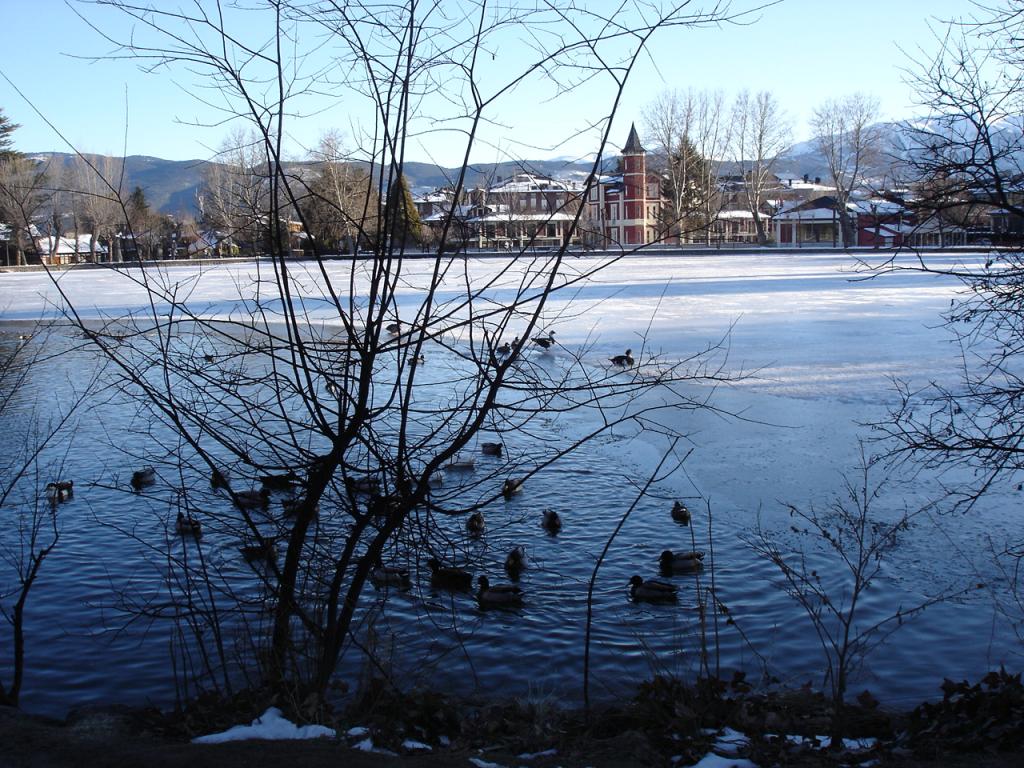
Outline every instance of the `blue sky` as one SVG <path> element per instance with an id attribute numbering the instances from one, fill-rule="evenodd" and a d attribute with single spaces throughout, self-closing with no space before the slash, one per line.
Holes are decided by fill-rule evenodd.
<path id="1" fill-rule="evenodd" d="M 935 20 L 969 14 L 972 5 L 963 0 L 784 0 L 733 22 L 702 29 L 668 29 L 655 36 L 622 101 L 611 135 L 614 145 L 623 142 L 630 124 L 661 91 L 670 88 L 721 89 L 729 97 L 741 88 L 772 91 L 793 122 L 796 140 L 808 138 L 807 120 L 813 108 L 827 98 L 861 89 L 879 98 L 883 118 L 896 119 L 915 115 L 912 93 L 902 80 L 907 58 L 903 51 L 934 47 Z M 134 61 L 88 59 L 110 53 L 113 47 L 59 0 L 3 0 L 1 14 L 7 34 L 0 52 L 0 70 L 12 84 L 0 78 L 0 108 L 21 127 L 15 135 L 16 146 L 24 151 L 67 150 L 67 146 L 15 90 L 15 86 L 81 150 L 112 154 L 140 154 L 175 159 L 209 158 L 231 129 L 194 96 L 203 94 L 188 71 L 143 73 Z M 515 92 L 471 159 L 490 162 L 508 153 L 528 158 L 584 155 L 594 150 L 594 130 L 571 140 L 566 139 L 605 113 L 608 89 L 595 84 L 570 98 L 547 100 L 534 86 Z M 310 116 L 292 123 L 288 132 L 291 155 L 300 156 L 326 129 L 339 129 L 351 145 L 358 144 L 359 126 L 368 126 L 357 104 L 306 104 Z M 429 135 L 408 149 L 408 158 L 452 165 L 461 162 L 461 144 L 443 133 Z M 521 42 L 510 41 L 495 53 L 494 73 L 522 63 L 527 49 Z M 122 20 L 103 7 L 76 6 L 81 13 L 103 29 L 124 29 Z M 756 6 L 755 0 L 732 0 L 732 11 L 741 12 Z M 253 32 L 257 21 L 250 13 L 242 27 Z M 614 7 L 613 3 L 589 2 L 587 8 Z M 161 8 L 188 5 L 187 0 L 161 4 Z M 219 123 L 208 127 L 191 127 L 190 122 Z"/>

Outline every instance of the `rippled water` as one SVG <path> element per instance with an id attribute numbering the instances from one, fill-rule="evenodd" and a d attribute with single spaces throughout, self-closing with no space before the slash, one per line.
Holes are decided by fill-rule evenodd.
<path id="1" fill-rule="evenodd" d="M 832 368 L 831 379 L 817 366 L 775 364 L 756 392 L 741 384 L 720 393 L 715 401 L 725 412 L 743 412 L 756 423 L 707 411 L 680 415 L 697 448 L 682 470 L 654 486 L 631 514 L 602 567 L 594 591 L 591 687 L 597 699 L 630 691 L 637 681 L 661 671 L 692 676 L 700 666 L 701 635 L 697 590 L 709 586 L 711 568 L 698 578 L 677 576 L 681 599 L 676 607 L 629 603 L 626 585 L 630 575 L 657 576 L 657 557 L 664 548 L 713 550 L 715 590 L 736 624 L 706 627 L 712 665 L 745 670 L 755 680 L 763 671 L 790 684 L 822 683 L 823 657 L 807 619 L 778 588 L 774 567 L 754 555 L 746 542 L 756 522 L 783 535 L 790 525 L 784 502 L 823 506 L 838 489 L 840 472 L 856 468 L 858 422 L 882 415 L 876 392 L 845 386 L 843 376 L 865 377 L 864 364 L 881 366 L 889 352 L 879 347 L 877 361 L 859 361 L 855 371 Z M 465 538 L 462 518 L 439 518 L 492 581 L 506 581 L 501 565 L 512 546 L 525 546 L 529 564 L 521 580 L 527 604 L 518 611 L 481 611 L 470 595 L 432 591 L 425 567 L 415 563 L 412 590 L 369 591 L 361 638 L 370 637 L 380 658 L 405 684 L 513 695 L 554 694 L 573 703 L 581 697 L 586 590 L 596 558 L 664 447 L 651 437 L 623 432 L 602 437 L 529 481 L 523 492 L 486 510 L 488 533 L 478 542 Z M 135 465 L 130 455 L 153 448 L 132 407 L 115 393 L 107 393 L 80 422 L 61 475 L 75 478 L 75 499 L 61 506 L 61 539 L 29 601 L 27 672 L 22 702 L 30 710 L 59 714 L 73 704 L 89 701 L 172 702 L 171 629 L 164 621 L 130 620 L 117 607 L 123 596 L 160 596 L 168 568 L 161 551 L 173 495 L 163 481 L 144 496 L 126 492 L 125 481 Z M 872 655 L 859 683 L 886 701 L 906 704 L 935 694 L 943 677 L 976 677 L 998 662 L 1019 666 L 1019 644 L 984 592 L 970 601 L 937 605 L 896 631 Z M 1005 591 L 984 552 L 990 540 L 1005 541 L 1015 536 L 1013 488 L 999 488 L 969 517 L 922 519 L 906 535 L 862 605 L 866 622 L 921 600 L 944 587 L 982 580 Z M 81 379 L 98 365 L 89 353 L 57 356 L 19 395 L 25 409 Z M 908 483 L 893 482 L 879 502 L 883 511 L 918 505 L 936 496 L 929 479 L 919 476 Z M 197 545 L 244 583 L 247 577 L 231 539 L 213 533 Z M 547 420 L 551 441 L 570 440 L 587 425 L 585 416 Z M 668 513 L 673 498 L 685 498 L 695 512 L 692 528 L 673 523 Z M 354 687 L 366 667 L 355 651 L 343 661 L 338 674 Z M 565 522 L 561 533 L 551 537 L 540 528 L 541 509 L 556 508 Z M 788 343 L 811 345 L 853 329 L 818 330 Z M 16 344 L 17 327 L 10 327 L 3 343 Z M 480 457 L 477 472 L 485 472 L 491 459 Z M 835 585 L 840 574 L 825 572 L 822 578 Z M 458 482 L 458 473 L 448 473 L 447 487 Z M 542 362 L 557 367 L 557 353 Z M 511 436 L 510 453 L 522 449 Z"/>

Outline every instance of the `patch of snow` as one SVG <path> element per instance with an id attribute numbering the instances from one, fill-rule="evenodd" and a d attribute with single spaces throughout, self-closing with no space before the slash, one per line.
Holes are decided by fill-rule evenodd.
<path id="1" fill-rule="evenodd" d="M 746 759 L 720 756 L 713 753 L 708 753 L 704 758 L 689 768 L 759 768 L 756 764 L 751 761 Z"/>
<path id="2" fill-rule="evenodd" d="M 739 751 L 749 745 L 749 738 L 744 734 L 730 728 L 726 727 L 721 732 L 713 747 L 716 752 L 722 755 L 733 756 L 739 753 Z"/>
<path id="3" fill-rule="evenodd" d="M 402 748 L 409 751 L 432 751 L 432 747 L 425 743 L 411 739 L 407 739 L 402 744 Z"/>
<path id="4" fill-rule="evenodd" d="M 506 768 L 501 764 L 487 761 L 480 758 L 470 757 L 469 762 L 478 768 Z"/>
<path id="5" fill-rule="evenodd" d="M 345 735 L 349 738 L 355 739 L 364 737 L 370 734 L 369 728 L 362 726 L 357 726 L 349 729 Z"/>
<path id="6" fill-rule="evenodd" d="M 517 755 L 517 759 L 530 760 L 540 757 L 556 756 L 558 751 L 554 748 L 550 749 L 533 753 L 525 753 Z"/>
<path id="7" fill-rule="evenodd" d="M 223 732 L 193 738 L 192 743 L 219 743 L 246 740 L 291 740 L 321 738 L 334 738 L 336 734 L 335 730 L 319 725 L 298 726 L 284 718 L 280 709 L 271 706 L 262 716 L 257 718 L 249 725 L 237 725 Z"/>
<path id="8" fill-rule="evenodd" d="M 398 756 L 395 752 L 375 746 L 371 738 L 369 737 L 355 744 L 352 748 L 361 751 L 392 756 Z"/>

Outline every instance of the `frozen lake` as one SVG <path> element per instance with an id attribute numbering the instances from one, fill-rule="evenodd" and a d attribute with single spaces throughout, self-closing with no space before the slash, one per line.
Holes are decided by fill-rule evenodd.
<path id="1" fill-rule="evenodd" d="M 626 601 L 626 582 L 631 574 L 653 575 L 662 548 L 689 548 L 690 532 L 668 518 L 672 498 L 685 498 L 695 511 L 696 535 L 705 535 L 707 503 L 713 514 L 716 590 L 741 631 L 721 627 L 722 667 L 744 669 L 754 681 L 764 672 L 792 685 L 823 682 L 821 653 L 808 621 L 776 587 L 777 574 L 742 542 L 759 518 L 767 529 L 786 531 L 786 504 L 822 508 L 841 491 L 843 473 L 856 473 L 864 422 L 881 419 L 895 399 L 894 377 L 920 387 L 931 380 L 954 384 L 960 352 L 941 319 L 961 285 L 950 279 L 906 271 L 863 280 L 853 260 L 844 254 L 630 257 L 608 268 L 567 297 L 554 300 L 545 311 L 561 345 L 540 362 L 551 367 L 585 345 L 584 359 L 597 367 L 629 346 L 639 358 L 680 359 L 722 342 L 717 358 L 736 380 L 713 391 L 714 410 L 680 412 L 674 419 L 694 448 L 682 470 L 656 486 L 627 523 L 597 581 L 593 684 L 597 697 L 616 695 L 656 672 L 696 673 L 696 614 L 691 580 L 680 578 L 679 607 L 638 606 Z M 426 586 L 383 597 L 374 628 L 402 680 L 461 690 L 552 693 L 571 703 L 579 701 L 585 590 L 594 558 L 632 497 L 627 481 L 645 479 L 665 448 L 656 436 L 620 430 L 537 477 L 525 492 L 494 513 L 506 518 L 473 552 L 486 572 L 500 573 L 505 554 L 514 543 L 526 546 L 531 565 L 522 579 L 528 605 L 520 613 L 481 614 L 470 597 L 434 593 Z M 124 585 L 158 594 L 162 577 L 159 560 L 102 523 L 116 519 L 120 528 L 156 532 L 166 509 L 113 488 L 127 464 L 110 446 L 132 448 L 138 433 L 116 398 L 102 398 L 76 438 L 66 466 L 81 491 L 61 509 L 64 536 L 31 597 L 28 628 L 29 659 L 22 702 L 27 709 L 59 713 L 77 701 L 171 701 L 166 628 L 137 622 L 126 629 L 111 603 Z M 1020 644 L 985 590 L 969 601 L 937 605 L 899 629 L 872 655 L 852 691 L 868 688 L 886 702 L 909 705 L 937 694 L 942 678 L 976 678 L 1001 662 L 1018 669 Z M 1013 513 L 1021 497 L 1009 479 L 969 515 L 921 520 L 904 540 L 864 603 L 866 620 L 950 586 L 982 580 L 1005 592 L 986 550 L 1019 536 Z M 146 294 L 117 271 L 80 270 L 59 275 L 60 290 L 86 320 L 115 317 L 147 308 Z M 231 317 L 265 265 L 237 264 L 210 267 L 176 266 L 163 279 L 189 288 L 191 304 L 212 317 Z M 0 273 L 3 342 L 13 344 L 26 324 L 62 301 L 45 273 Z M 81 354 L 57 357 L 18 397 L 39 403 L 88 370 L 91 358 Z M 893 476 L 880 502 L 883 509 L 916 508 L 942 497 L 928 476 Z M 557 538 L 539 534 L 536 516 L 545 506 L 560 510 L 566 526 Z M 399 303 L 410 308 L 418 302 L 417 276 L 429 263 L 412 263 Z M 579 416 L 547 423 L 553 439 L 569 439 L 586 425 Z M 470 272 L 484 276 L 503 267 L 504 259 L 470 260 Z M 210 557 L 230 557 L 231 542 L 203 539 Z M 972 255 L 929 255 L 934 266 L 956 264 Z M 349 658 L 341 674 L 357 678 L 362 662 Z M 710 394 L 711 384 L 692 383 L 694 395 Z M 568 270 L 585 269 L 590 260 L 569 259 Z M 341 274 L 349 265 L 337 261 L 327 268 Z"/>

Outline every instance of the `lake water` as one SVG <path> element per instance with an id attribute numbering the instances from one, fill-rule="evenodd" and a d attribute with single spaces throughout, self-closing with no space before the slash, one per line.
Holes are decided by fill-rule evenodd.
<path id="1" fill-rule="evenodd" d="M 738 379 L 713 391 L 714 410 L 681 411 L 666 417 L 688 434 L 692 450 L 681 470 L 655 484 L 626 522 L 597 578 L 592 651 L 592 695 L 599 700 L 630 692 L 637 681 L 663 671 L 690 677 L 699 670 L 701 641 L 697 590 L 708 588 L 712 571 L 673 579 L 681 589 L 678 606 L 652 606 L 628 602 L 626 585 L 631 575 L 656 576 L 658 554 L 668 548 L 713 550 L 715 590 L 736 625 L 719 624 L 716 660 L 724 670 L 743 669 L 755 683 L 764 672 L 790 685 L 822 684 L 823 657 L 808 619 L 778 587 L 779 573 L 745 543 L 757 523 L 788 540 L 787 503 L 822 509 L 840 492 L 843 473 L 856 473 L 864 422 L 879 419 L 895 398 L 891 379 L 955 381 L 957 350 L 939 319 L 960 286 L 948 280 L 911 272 L 858 282 L 851 259 L 840 255 L 637 257 L 614 266 L 576 294 L 574 306 L 587 312 L 557 322 L 559 345 L 550 353 L 530 352 L 537 365 L 556 371 L 586 342 L 585 362 L 597 367 L 627 346 L 639 349 L 638 331 L 650 327 L 643 357 L 658 353 L 677 360 L 729 336 L 728 349 L 715 357 Z M 527 603 L 520 611 L 480 611 L 471 596 L 434 591 L 414 562 L 412 590 L 368 591 L 362 631 L 371 626 L 374 648 L 402 683 L 500 695 L 553 695 L 570 704 L 580 702 L 586 589 L 596 557 L 665 447 L 656 436 L 623 429 L 606 435 L 530 480 L 523 492 L 486 510 L 488 533 L 478 541 L 465 538 L 462 518 L 439 518 L 477 572 L 505 582 L 502 563 L 511 546 L 525 546 L 529 565 L 521 579 Z M 61 475 L 75 478 L 75 498 L 60 507 L 61 539 L 31 595 L 27 616 L 27 671 L 21 703 L 29 710 L 59 715 L 75 704 L 93 701 L 173 703 L 170 627 L 164 621 L 129 620 L 121 610 L 124 594 L 152 609 L 168 599 L 165 525 L 172 513 L 174 479 L 163 478 L 143 496 L 127 491 L 126 479 L 157 438 L 118 392 L 108 390 L 94 398 L 70 445 Z M 853 690 L 868 687 L 885 702 L 904 706 L 937 694 L 943 677 L 976 678 L 999 663 L 1019 669 L 1021 643 L 994 605 L 1010 593 L 987 551 L 1018 539 L 1016 479 L 1009 478 L 967 516 L 936 514 L 907 531 L 862 605 L 865 623 L 944 590 L 982 581 L 990 586 L 966 600 L 942 603 L 903 625 L 872 653 Z M 63 392 L 97 368 L 96 357 L 80 350 L 53 356 L 17 393 L 4 431 L 16 434 L 30 405 L 55 408 Z M 141 295 L 111 271 L 66 272 L 61 287 L 89 319 L 142 307 Z M 6 308 L 2 343 L 10 348 L 53 293 L 44 274 L 0 274 L 0 301 Z M 204 302 L 211 317 L 235 312 L 236 281 L 246 284 L 255 265 L 231 265 L 200 272 L 185 265 L 167 273 L 197 279 L 193 301 Z M 934 477 L 894 473 L 877 503 L 881 514 L 918 507 L 942 497 Z M 213 530 L 197 546 L 238 585 L 251 581 L 233 537 Z M 550 442 L 570 441 L 593 424 L 593 416 L 546 417 L 533 431 Z M 355 651 L 343 661 L 338 675 L 353 687 L 367 668 Z M 693 527 L 679 526 L 668 515 L 674 498 L 683 498 L 694 511 Z M 565 527 L 556 537 L 540 530 L 542 509 L 559 510 Z M 62 351 L 81 344 L 74 336 L 59 335 L 46 341 L 49 350 Z M 530 437 L 512 435 L 508 453 L 529 458 Z M 446 351 L 429 349 L 424 372 L 443 369 Z M 712 383 L 687 384 L 695 398 L 712 395 Z M 498 259 L 470 263 L 481 275 L 498 269 Z M 822 577 L 839 593 L 841 573 L 825 570 Z M 408 308 L 418 300 L 412 287 L 401 298 Z M 490 459 L 479 457 L 476 473 L 486 473 Z M 934 256 L 947 264 L 970 256 Z M 457 473 L 449 473 L 445 487 L 457 487 Z M 228 504 L 212 493 L 207 504 Z"/>

